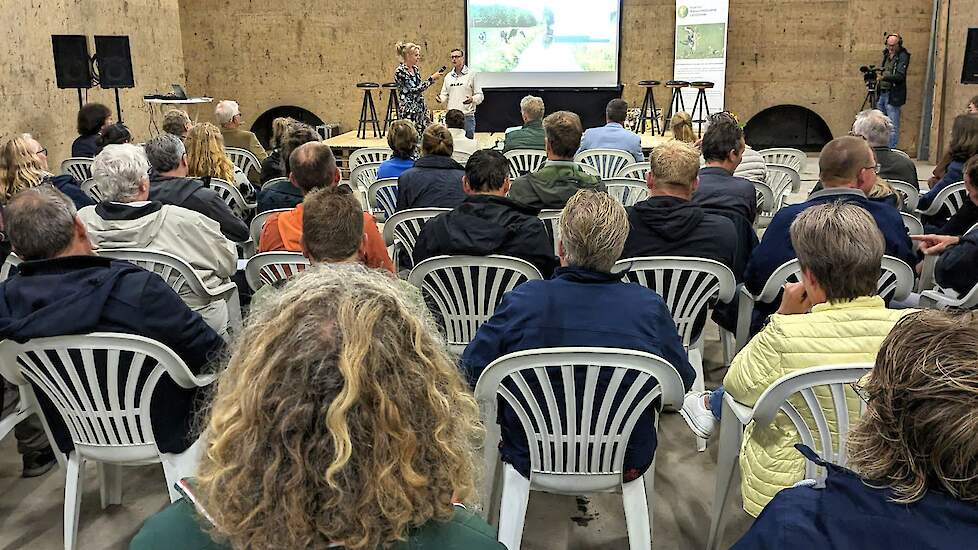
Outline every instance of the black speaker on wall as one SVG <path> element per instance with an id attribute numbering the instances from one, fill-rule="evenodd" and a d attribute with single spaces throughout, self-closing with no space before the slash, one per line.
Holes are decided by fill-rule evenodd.
<path id="1" fill-rule="evenodd" d="M 95 36 L 96 62 L 99 73 L 99 83 L 102 88 L 134 88 L 134 81 L 129 42 L 128 36 Z"/>
<path id="2" fill-rule="evenodd" d="M 964 84 L 978 84 L 978 28 L 969 28 L 964 57 L 961 82 Z"/>
<path id="3" fill-rule="evenodd" d="M 61 89 L 70 88 L 92 88 L 92 70 L 86 35 L 52 35 L 52 41 L 57 87 Z"/>

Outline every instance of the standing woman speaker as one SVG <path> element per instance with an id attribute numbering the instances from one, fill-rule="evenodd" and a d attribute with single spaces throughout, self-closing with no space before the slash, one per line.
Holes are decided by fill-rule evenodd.
<path id="1" fill-rule="evenodd" d="M 439 71 L 434 73 L 426 79 L 421 79 L 421 73 L 418 63 L 421 56 L 420 47 L 416 44 L 409 42 L 398 42 L 395 47 L 397 55 L 401 58 L 401 64 L 396 68 L 394 80 L 397 86 L 399 105 L 398 117 L 413 121 L 419 133 L 423 132 L 429 123 L 426 103 L 422 93 L 427 89 L 437 80 L 444 76 L 444 71 Z"/>

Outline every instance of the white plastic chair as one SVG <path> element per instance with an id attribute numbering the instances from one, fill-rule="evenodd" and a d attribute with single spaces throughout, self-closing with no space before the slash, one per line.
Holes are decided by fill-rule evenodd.
<path id="1" fill-rule="evenodd" d="M 617 175 L 618 178 L 633 178 L 645 181 L 650 168 L 650 162 L 634 162 L 622 168 Z"/>
<path id="2" fill-rule="evenodd" d="M 546 162 L 547 158 L 546 152 L 542 150 L 526 149 L 513 149 L 503 154 L 509 160 L 511 178 L 515 178 L 527 173 L 533 172 L 537 170 Z"/>
<path id="3" fill-rule="evenodd" d="M 559 221 L 562 211 L 563 210 L 549 209 L 539 211 L 538 218 L 543 222 L 547 233 L 552 237 L 555 256 L 559 256 L 558 243 L 560 238 L 559 227 Z"/>
<path id="4" fill-rule="evenodd" d="M 957 296 L 957 293 L 949 289 L 943 289 L 939 287 L 921 291 L 920 306 L 930 309 L 938 309 L 942 310 L 953 309 L 966 309 L 970 310 L 978 307 L 978 284 L 962 296 Z"/>
<path id="5" fill-rule="evenodd" d="M 91 177 L 81 182 L 80 189 L 97 202 L 102 202 L 104 199 L 103 195 L 98 187 L 98 183 L 95 179 Z"/>
<path id="6" fill-rule="evenodd" d="M 255 291 L 267 284 L 275 284 L 281 281 L 289 279 L 303 270 L 311 264 L 303 254 L 296 252 L 289 252 L 275 251 L 257 254 L 249 259 L 245 267 L 245 277 L 250 288 Z"/>
<path id="7" fill-rule="evenodd" d="M 630 258 L 619 260 L 612 269 L 616 272 L 623 271 L 623 279 L 630 282 L 637 283 L 658 293 L 663 299 L 671 314 L 688 355 L 689 361 L 696 374 L 693 386 L 693 391 L 702 391 L 706 388 L 703 367 L 703 329 L 716 301 L 729 303 L 735 295 L 737 284 L 732 271 L 720 262 L 708 259 L 672 256 Z M 697 438 L 698 451 L 706 450 L 705 439 Z"/>
<path id="8" fill-rule="evenodd" d="M 804 171 L 807 163 L 807 156 L 803 151 L 792 148 L 770 148 L 759 151 L 766 164 L 782 165 L 793 168 L 796 172 L 800 173 Z"/>
<path id="9" fill-rule="evenodd" d="M 426 221 L 440 214 L 452 210 L 447 208 L 419 208 L 415 209 L 407 209 L 396 213 L 385 221 L 383 228 L 383 235 L 386 245 L 391 248 L 391 257 L 395 267 L 399 265 L 398 260 L 399 253 L 403 250 L 408 256 L 411 265 L 414 266 L 413 255 L 414 247 L 423 226 Z"/>
<path id="10" fill-rule="evenodd" d="M 773 216 L 775 207 L 774 192 L 768 184 L 762 181 L 750 180 L 754 186 L 757 204 L 757 219 L 753 225 L 757 227 L 761 224 L 762 219 L 768 223 Z"/>
<path id="11" fill-rule="evenodd" d="M 931 216 L 935 215 L 943 209 L 941 208 L 946 208 L 950 215 L 952 216 L 970 200 L 967 195 L 967 191 L 964 182 L 960 181 L 949 185 L 939 191 L 929 207 L 923 210 L 917 212 L 923 216 Z"/>
<path id="12" fill-rule="evenodd" d="M 209 187 L 216 192 L 221 199 L 225 202 L 236 216 L 242 219 L 247 219 L 248 216 L 258 205 L 246 201 L 237 186 L 219 178 L 210 178 L 209 182 Z"/>
<path id="13" fill-rule="evenodd" d="M 260 243 L 260 237 L 265 223 L 271 215 L 277 213 L 289 212 L 293 209 L 284 208 L 282 209 L 274 209 L 265 211 L 255 215 L 255 216 L 250 223 L 249 228 L 250 241 L 254 244 L 256 249 Z"/>
<path id="14" fill-rule="evenodd" d="M 257 157 L 249 150 L 241 148 L 229 147 L 225 147 L 225 152 L 233 164 L 247 177 L 251 170 L 261 173 L 261 164 Z"/>
<path id="15" fill-rule="evenodd" d="M 763 212 L 759 211 L 756 223 L 757 227 L 766 227 L 774 216 L 784 205 L 789 194 L 796 191 L 800 188 L 800 174 L 791 167 L 775 165 L 768 165 L 766 169 L 765 184 L 772 190 L 772 200 L 771 207 Z"/>
<path id="16" fill-rule="evenodd" d="M 77 181 L 82 182 L 92 177 L 92 173 L 91 169 L 94 159 L 85 157 L 72 157 L 64 160 L 61 164 L 61 172 L 64 174 L 71 174 Z"/>
<path id="17" fill-rule="evenodd" d="M 597 168 L 589 164 L 578 162 L 577 166 L 581 168 L 581 170 L 588 174 L 600 177 L 601 174 Z"/>
<path id="18" fill-rule="evenodd" d="M 357 167 L 352 169 L 350 173 L 350 183 L 352 188 L 365 193 L 372 183 L 377 180 L 377 175 L 381 162 L 359 163 Z"/>
<path id="19" fill-rule="evenodd" d="M 21 265 L 22 261 L 14 252 L 10 252 L 0 266 L 0 282 L 7 280 L 10 276 L 11 271 L 14 266 Z"/>
<path id="20" fill-rule="evenodd" d="M 614 149 L 597 148 L 580 152 L 575 155 L 574 161 L 581 164 L 585 164 L 594 168 L 598 171 L 598 175 L 604 180 L 610 179 L 618 176 L 621 170 L 635 162 L 632 154 L 626 151 Z"/>
<path id="21" fill-rule="evenodd" d="M 394 216 L 396 209 L 398 186 L 398 177 L 378 179 L 371 183 L 367 191 L 368 207 L 376 218 L 378 213 L 382 214 L 381 220 L 387 220 Z"/>
<path id="22" fill-rule="evenodd" d="M 911 213 L 916 211 L 919 200 L 920 194 L 918 185 L 914 183 L 910 183 L 897 180 L 886 180 L 887 182 L 901 198 L 901 211 Z"/>
<path id="23" fill-rule="evenodd" d="M 484 493 L 488 502 L 486 517 L 499 510 L 498 540 L 511 550 L 520 548 L 530 490 L 570 495 L 600 492 L 621 491 L 630 549 L 649 550 L 652 540 L 655 461 L 641 478 L 626 482 L 622 480 L 625 450 L 640 415 L 651 407 L 655 409 L 655 430 L 663 406 L 679 407 L 683 397 L 682 381 L 674 367 L 660 357 L 639 351 L 605 348 L 578 348 L 567 347 L 523 351 L 507 355 L 492 362 L 480 376 L 475 391 L 486 433 L 483 450 L 485 470 Z M 499 397 L 505 401 L 520 419 L 530 449 L 530 478 L 525 478 L 510 465 L 501 463 L 499 456 L 500 427 L 496 422 Z M 608 380 L 608 388 L 600 402 L 595 398 L 599 377 Z M 492 500 L 497 486 L 501 486 L 501 496 L 498 508 Z M 563 392 L 555 391 L 552 382 L 562 381 Z M 537 386 L 543 398 L 536 397 L 531 386 Z M 579 411 L 576 395 L 585 396 Z M 624 381 L 627 374 L 635 377 L 630 382 Z M 583 370 L 583 386 L 577 381 Z M 613 400 L 620 396 L 622 401 L 616 405 Z"/>
<path id="24" fill-rule="evenodd" d="M 535 266 L 522 259 L 499 255 L 484 256 L 436 256 L 418 263 L 410 273 L 408 281 L 420 289 L 429 306 L 434 308 L 433 314 L 442 318 L 449 348 L 460 355 L 475 335 L 479 327 L 492 316 L 504 294 L 523 282 L 543 278 Z"/>
<path id="25" fill-rule="evenodd" d="M 149 414 L 153 393 L 160 378 L 167 374 L 179 387 L 190 389 L 209 385 L 218 375 L 194 375 L 178 355 L 161 343 L 136 335 L 108 333 L 92 334 L 32 339 L 21 345 L 8 339 L 0 343 L 0 371 L 34 400 L 34 386 L 44 393 L 59 412 L 70 435 L 75 449 L 66 456 L 59 456 L 66 468 L 64 515 L 64 548 L 72 550 L 77 546 L 77 532 L 85 463 L 91 461 L 99 463 L 102 508 L 122 502 L 121 466 L 161 463 L 171 503 L 180 497 L 173 486 L 180 478 L 194 476 L 202 441 L 180 454 L 163 454 L 157 447 Z M 50 435 L 49 421 L 40 414 L 46 430 Z"/>
<path id="26" fill-rule="evenodd" d="M 373 163 L 381 163 L 389 159 L 393 154 L 392 149 L 381 147 L 368 147 L 355 150 L 349 155 L 349 169 L 352 173 L 354 169 L 362 164 Z"/>
<path id="27" fill-rule="evenodd" d="M 847 436 L 853 416 L 862 416 L 866 405 L 860 401 L 858 410 L 851 410 L 849 401 L 854 392 L 845 386 L 857 382 L 872 369 L 873 364 L 857 364 L 821 366 L 797 371 L 782 377 L 763 392 L 753 408 L 736 402 L 729 393 L 724 395 L 720 426 L 720 432 L 715 489 L 707 549 L 714 550 L 719 547 L 727 501 L 738 462 L 744 428 L 753 421 L 755 428 L 768 427 L 780 413 L 790 419 L 800 436 L 799 442 L 818 452 L 825 461 L 845 466 L 847 459 Z M 809 461 L 806 465 L 805 478 L 825 480 L 825 471 Z M 834 439 L 829 427 L 831 423 L 836 428 L 838 437 Z M 807 412 L 814 421 L 812 425 L 802 412 Z"/>
<path id="28" fill-rule="evenodd" d="M 901 217 L 909 235 L 919 235 L 924 234 L 924 228 L 921 220 L 914 214 L 906 212 L 901 212 Z M 913 243 L 916 249 L 917 243 Z"/>
<path id="29" fill-rule="evenodd" d="M 242 324 L 238 288 L 233 280 L 212 289 L 205 286 L 199 276 L 185 260 L 171 253 L 155 250 L 128 248 L 102 249 L 97 252 L 99 256 L 127 261 L 159 275 L 181 297 L 187 294 L 191 295 L 206 303 L 223 301 L 227 303 L 229 328 L 233 331 L 239 331 Z M 211 327 L 220 332 L 219 327 Z"/>
<path id="30" fill-rule="evenodd" d="M 892 148 L 891 147 L 890 151 L 900 155 L 909 160 L 910 160 L 910 156 L 904 151 L 898 149 Z"/>
<path id="31" fill-rule="evenodd" d="M 262 183 L 261 187 L 264 188 L 270 186 L 275 185 L 279 183 L 290 181 L 285 177 L 276 177 Z"/>
<path id="32" fill-rule="evenodd" d="M 607 192 L 611 196 L 625 207 L 632 206 L 637 203 L 647 199 L 649 195 L 648 189 L 644 180 L 621 178 L 604 179 Z"/>

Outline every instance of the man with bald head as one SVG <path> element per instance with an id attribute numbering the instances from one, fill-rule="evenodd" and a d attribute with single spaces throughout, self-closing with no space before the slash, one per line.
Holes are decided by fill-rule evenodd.
<path id="1" fill-rule="evenodd" d="M 910 54 L 903 46 L 903 39 L 899 34 L 891 33 L 886 36 L 881 64 L 882 72 L 879 76 L 878 88 L 880 93 L 876 107 L 887 115 L 892 122 L 893 127 L 888 144 L 890 148 L 895 148 L 898 142 L 899 135 L 900 119 L 902 107 L 906 102 L 907 89 L 906 84 L 907 72 L 910 58 Z"/>
<path id="2" fill-rule="evenodd" d="M 875 156 L 868 143 L 861 137 L 846 136 L 832 140 L 822 149 L 819 160 L 820 180 L 825 189 L 811 195 L 806 202 L 787 206 L 778 211 L 767 228 L 759 245 L 753 251 L 745 273 L 745 284 L 752 293 L 759 293 L 769 277 L 780 265 L 796 257 L 790 238 L 789 229 L 795 218 L 809 207 L 836 201 L 852 202 L 868 211 L 873 217 L 884 236 L 887 254 L 900 258 L 912 265 L 916 263 L 910 239 L 899 212 L 893 206 L 868 200 L 866 195 L 875 185 L 877 165 Z"/>

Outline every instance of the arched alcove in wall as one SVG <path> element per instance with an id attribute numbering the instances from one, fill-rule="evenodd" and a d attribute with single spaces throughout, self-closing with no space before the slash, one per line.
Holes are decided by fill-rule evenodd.
<path id="1" fill-rule="evenodd" d="M 794 105 L 779 105 L 762 110 L 751 118 L 745 126 L 745 141 L 756 150 L 774 147 L 792 147 L 808 152 L 817 152 L 827 143 L 833 139 L 832 134 L 824 120 L 815 112 L 807 108 Z"/>
<path id="2" fill-rule="evenodd" d="M 285 105 L 287 106 L 278 106 L 267 110 L 255 119 L 250 131 L 254 132 L 259 140 L 266 149 L 270 148 L 269 143 L 272 133 L 272 123 L 275 118 L 282 117 L 289 117 L 315 127 L 323 124 L 322 119 L 315 114 L 308 110 L 297 106 Z"/>

